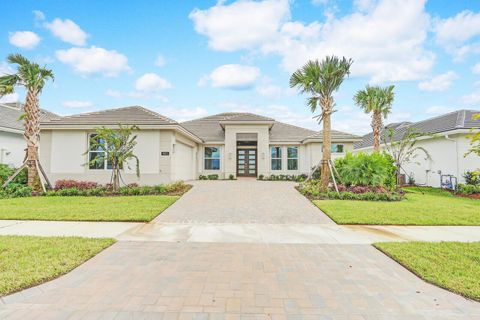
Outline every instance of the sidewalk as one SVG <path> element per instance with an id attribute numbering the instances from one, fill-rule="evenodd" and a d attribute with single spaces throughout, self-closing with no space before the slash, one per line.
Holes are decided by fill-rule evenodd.
<path id="1" fill-rule="evenodd" d="M 382 226 L 307 224 L 276 224 L 202 223 L 158 223 L 98 222 L 29 221 L 11 220 L 0 220 L 0 235 L 64 236 L 97 237 L 101 238 L 108 237 L 115 238 L 120 241 L 153 241 L 176 242 L 193 242 L 256 243 L 289 244 L 370 244 L 375 242 L 396 241 L 454 241 L 467 242 L 480 241 L 480 226 Z"/>

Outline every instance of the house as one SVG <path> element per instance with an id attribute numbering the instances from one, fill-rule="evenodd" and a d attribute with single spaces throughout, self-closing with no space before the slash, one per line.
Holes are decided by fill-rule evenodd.
<path id="1" fill-rule="evenodd" d="M 256 177 L 260 175 L 283 174 L 297 175 L 302 173 L 307 174 L 321 159 L 322 134 L 318 132 L 276 121 L 271 118 L 249 113 L 222 113 L 195 120 L 180 123 L 140 106 L 127 107 L 47 119 L 41 122 L 41 138 L 40 159 L 47 174 L 52 181 L 63 179 L 88 180 L 103 183 L 110 182 L 111 172 L 108 163 L 88 165 L 89 160 L 101 154 L 102 150 L 89 150 L 89 137 L 95 134 L 95 128 L 104 127 L 117 128 L 119 123 L 126 125 L 137 125 L 139 129 L 135 154 L 139 157 L 141 176 L 137 178 L 133 168 L 124 168 L 123 180 L 127 183 L 136 182 L 140 184 L 150 185 L 179 180 L 189 180 L 196 179 L 201 175 L 218 174 L 220 178 L 239 177 Z M 335 157 L 353 150 L 353 142 L 360 141 L 360 137 L 339 131 L 332 131 L 332 150 Z"/>
<path id="2" fill-rule="evenodd" d="M 416 184 L 436 187 L 440 187 L 441 175 L 451 175 L 457 178 L 459 183 L 464 183 L 463 175 L 467 171 L 475 170 L 480 168 L 480 157 L 473 154 L 466 156 L 465 155 L 470 147 L 468 136 L 472 129 L 480 128 L 480 120 L 473 120 L 472 116 L 480 111 L 470 110 L 459 110 L 421 121 L 412 123 L 411 122 L 393 123 L 385 127 L 394 130 L 394 140 L 399 140 L 405 133 L 409 129 L 415 132 L 429 134 L 419 138 L 415 146 L 424 148 L 428 153 L 430 157 L 426 157 L 425 153 L 420 151 L 416 153 L 416 156 L 412 162 L 405 165 L 403 169 L 405 175 L 413 178 Z M 354 152 L 371 152 L 373 149 L 373 133 L 362 136 L 362 140 L 354 144 Z"/>
<path id="3" fill-rule="evenodd" d="M 24 162 L 26 143 L 23 136 L 23 121 L 21 118 L 24 113 L 22 104 L 18 103 L 5 103 L 0 105 L 0 164 L 5 164 L 14 167 L 19 167 Z M 47 118 L 55 115 L 45 110 L 41 110 L 40 115 L 41 119 L 47 119 Z"/>

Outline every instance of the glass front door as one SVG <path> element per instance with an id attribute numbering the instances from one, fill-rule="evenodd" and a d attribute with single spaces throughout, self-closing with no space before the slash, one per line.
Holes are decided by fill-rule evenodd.
<path id="1" fill-rule="evenodd" d="M 237 149 L 237 176 L 252 176 L 257 177 L 257 149 Z"/>

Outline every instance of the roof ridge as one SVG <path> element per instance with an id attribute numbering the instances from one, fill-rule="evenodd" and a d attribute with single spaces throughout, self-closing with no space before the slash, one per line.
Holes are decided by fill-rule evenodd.
<path id="1" fill-rule="evenodd" d="M 65 118 L 72 118 L 87 115 L 93 115 L 103 113 L 110 111 L 120 110 L 125 109 L 130 109 L 136 107 L 141 107 L 139 106 L 125 106 L 127 107 L 122 107 L 107 109 L 100 110 L 88 112 L 73 114 L 74 115 L 61 116 L 60 118 L 64 119 Z"/>
<path id="2" fill-rule="evenodd" d="M 143 110 L 143 111 L 163 120 L 164 120 L 173 124 L 178 124 L 178 122 L 161 114 L 147 108 L 142 106 L 133 106 L 131 107 L 136 107 L 139 109 Z"/>

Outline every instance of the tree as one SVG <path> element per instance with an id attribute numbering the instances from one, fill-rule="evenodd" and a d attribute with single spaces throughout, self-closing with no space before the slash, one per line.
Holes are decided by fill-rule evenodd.
<path id="1" fill-rule="evenodd" d="M 342 83 L 345 77 L 350 74 L 350 68 L 353 62 L 353 59 L 340 58 L 333 56 L 328 56 L 321 61 L 316 60 L 307 62 L 303 67 L 294 72 L 290 78 L 290 87 L 298 87 L 301 93 L 311 95 L 307 100 L 307 105 L 313 113 L 317 112 L 320 105 L 320 114 L 314 117 L 321 123 L 323 120 L 323 137 L 322 150 L 321 173 L 321 183 L 320 185 L 321 191 L 326 191 L 330 180 L 331 148 L 331 115 L 334 111 L 335 102 L 332 94 L 337 91 Z"/>
<path id="2" fill-rule="evenodd" d="M 465 157 L 470 154 L 475 154 L 480 157 L 480 130 L 476 131 L 475 133 L 473 128 L 472 131 L 471 135 L 469 135 L 470 143 L 471 147 L 465 155 Z M 480 120 L 480 113 L 472 116 L 472 120 Z"/>
<path id="3" fill-rule="evenodd" d="M 96 134 L 90 135 L 90 147 L 86 154 L 93 150 L 99 152 L 89 153 L 95 156 L 88 160 L 88 165 L 105 165 L 105 161 L 107 164 L 107 168 L 111 167 L 112 170 L 111 183 L 113 187 L 113 191 L 118 192 L 120 187 L 121 174 L 122 170 L 125 166 L 130 169 L 129 160 L 135 160 L 135 171 L 138 178 L 140 175 L 139 158 L 132 152 L 137 143 L 137 135 L 132 136 L 132 132 L 139 128 L 136 126 L 123 126 L 119 124 L 119 129 L 114 129 L 103 127 L 96 130 Z"/>
<path id="4" fill-rule="evenodd" d="M 383 128 L 383 118 L 386 118 L 391 111 L 391 107 L 394 100 L 394 87 L 393 85 L 382 88 L 378 86 L 368 86 L 368 84 L 364 90 L 360 90 L 355 94 L 354 99 L 355 104 L 364 110 L 366 114 L 372 113 L 372 119 L 371 126 L 373 131 L 374 147 L 375 152 L 380 152 L 380 133 Z"/>
<path id="5" fill-rule="evenodd" d="M 5 186 L 26 166 L 28 170 L 28 186 L 32 187 L 33 191 L 38 192 L 45 189 L 42 179 L 48 183 L 48 179 L 44 173 L 40 163 L 38 154 L 40 129 L 39 120 L 40 111 L 39 104 L 39 97 L 47 80 L 54 79 L 53 71 L 39 66 L 39 64 L 31 62 L 20 54 L 13 54 L 6 57 L 9 63 L 17 65 L 17 72 L 14 74 L 7 74 L 0 77 L 0 97 L 13 93 L 16 87 L 24 87 L 27 92 L 23 118 L 24 122 L 24 137 L 27 143 L 25 162 L 17 172 L 5 182 Z"/>
<path id="6" fill-rule="evenodd" d="M 383 140 L 386 152 L 391 155 L 394 160 L 396 167 L 396 182 L 397 188 L 400 184 L 402 171 L 406 173 L 405 169 L 403 169 L 403 166 L 408 163 L 419 163 L 413 160 L 418 157 L 420 151 L 426 156 L 426 159 L 431 159 L 430 155 L 426 149 L 415 145 L 420 137 L 428 136 L 430 135 L 416 132 L 412 128 L 408 128 L 397 140 L 394 129 L 389 128 L 385 133 Z"/>

